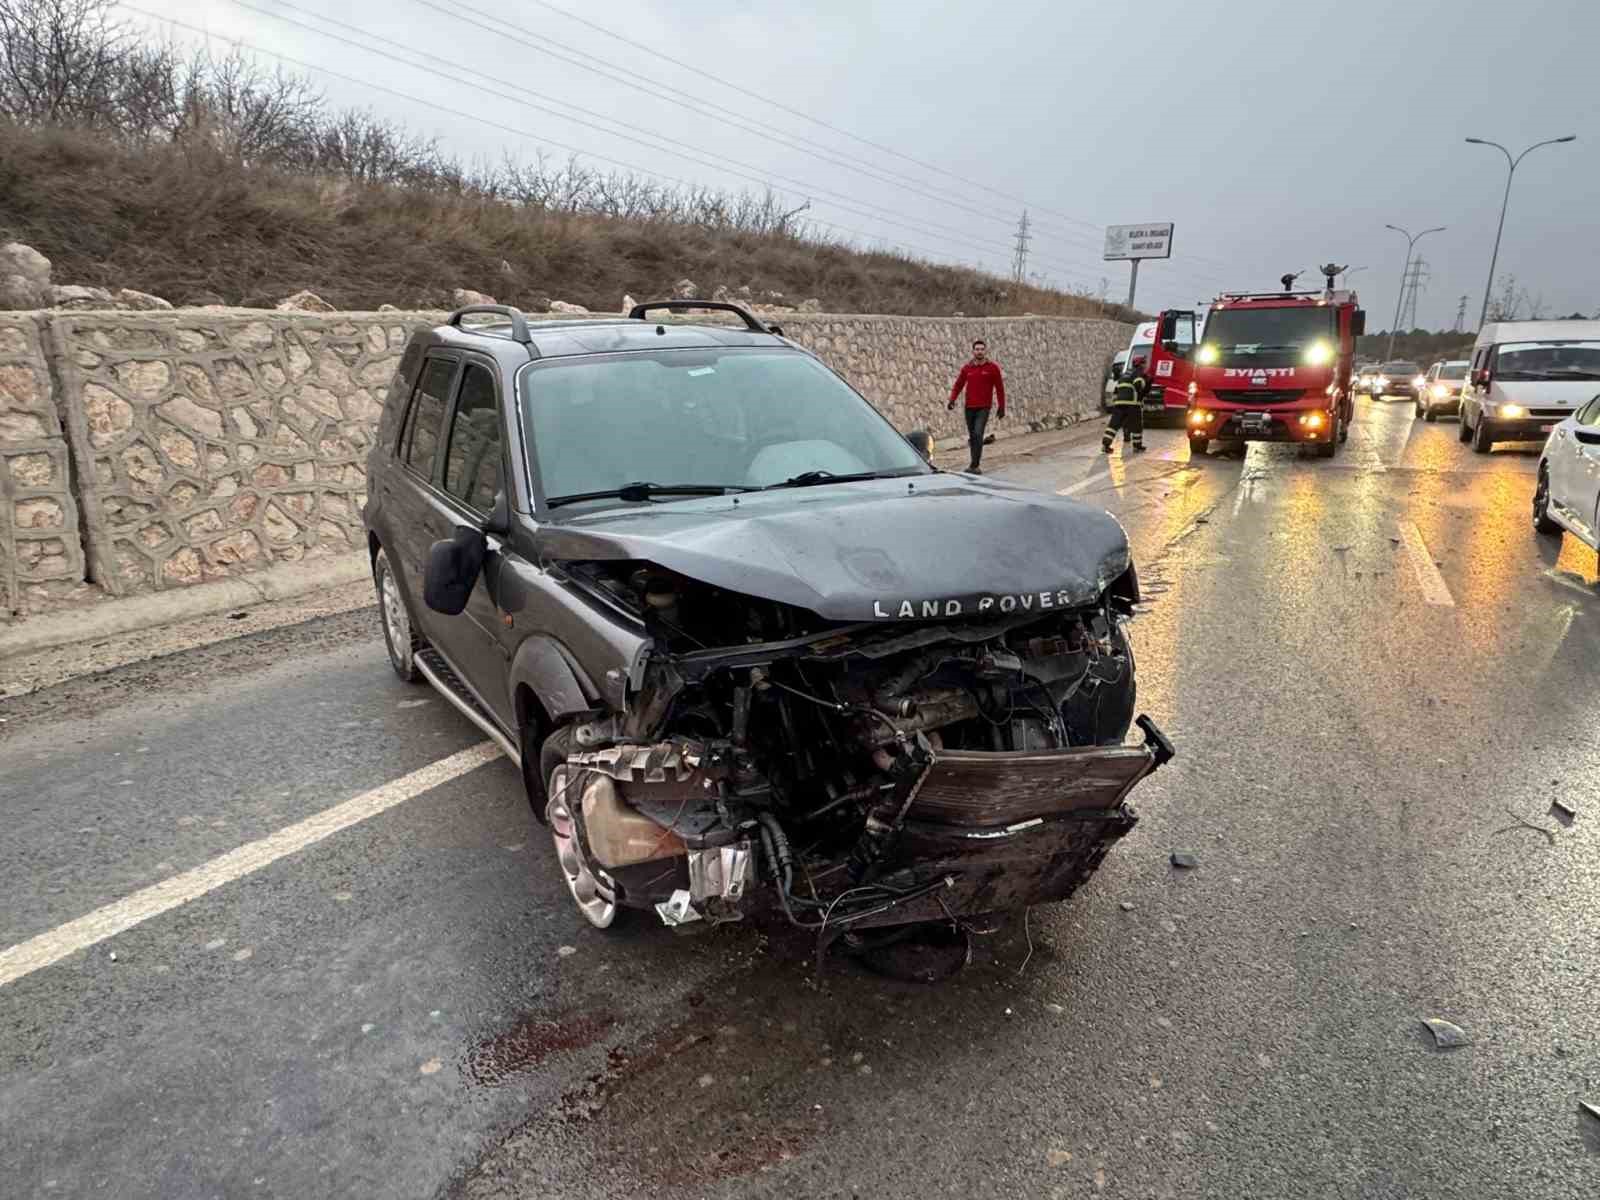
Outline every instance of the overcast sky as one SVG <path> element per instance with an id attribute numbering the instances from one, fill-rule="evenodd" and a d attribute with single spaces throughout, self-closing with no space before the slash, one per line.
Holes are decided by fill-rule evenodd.
<path id="1" fill-rule="evenodd" d="M 1507 166 L 1498 150 L 1463 144 L 1467 135 L 1502 142 L 1514 152 L 1545 138 L 1576 133 L 1578 142 L 1535 150 L 1517 170 L 1499 263 L 1556 315 L 1600 311 L 1600 4 L 1590 0 L 1385 0 L 1092 3 L 1064 0 L 945 4 L 923 0 L 606 0 L 341 0 L 129 0 L 130 5 L 253 47 L 309 63 L 329 99 L 394 116 L 463 158 L 491 161 L 572 147 L 664 177 L 741 189 L 763 178 L 839 235 L 1009 272 L 1011 239 L 1024 204 L 1035 222 L 1029 269 L 1051 282 L 1126 296 L 1128 264 L 1101 262 L 1104 224 L 1174 221 L 1175 257 L 1142 265 L 1137 302 L 1146 309 L 1205 300 L 1220 289 L 1272 289 L 1283 272 L 1347 263 L 1375 330 L 1393 320 L 1406 242 L 1384 225 L 1448 228 L 1417 243 L 1430 274 L 1417 307 L 1419 325 L 1450 328 L 1464 294 L 1471 328 L 1483 296 Z M 708 108 L 639 91 L 638 79 L 691 93 Z"/>

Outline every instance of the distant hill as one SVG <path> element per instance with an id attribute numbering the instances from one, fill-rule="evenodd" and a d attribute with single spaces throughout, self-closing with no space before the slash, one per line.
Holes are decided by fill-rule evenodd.
<path id="1" fill-rule="evenodd" d="M 1435 361 L 1468 358 L 1476 336 L 1475 332 L 1431 332 L 1423 330 L 1396 333 L 1392 355 L 1388 351 L 1389 334 L 1385 331 L 1357 338 L 1356 355 L 1358 360 L 1382 361 L 1389 358 L 1417 362 L 1425 369 Z"/>

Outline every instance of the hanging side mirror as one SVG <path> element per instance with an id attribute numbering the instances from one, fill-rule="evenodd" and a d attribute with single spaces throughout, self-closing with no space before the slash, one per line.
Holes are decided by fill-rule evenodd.
<path id="1" fill-rule="evenodd" d="M 1352 315 L 1351 328 L 1351 333 L 1352 337 L 1359 337 L 1364 335 L 1366 315 L 1364 310 L 1356 309 Z"/>
<path id="2" fill-rule="evenodd" d="M 445 615 L 455 616 L 464 611 L 487 556 L 487 536 L 484 531 L 470 526 L 458 526 L 451 538 L 437 541 L 431 546 L 424 574 L 424 601 L 430 609 Z"/>
<path id="3" fill-rule="evenodd" d="M 931 462 L 931 458 L 933 450 L 933 441 L 931 435 L 925 430 L 915 430 L 904 435 L 906 439 L 925 461 Z"/>

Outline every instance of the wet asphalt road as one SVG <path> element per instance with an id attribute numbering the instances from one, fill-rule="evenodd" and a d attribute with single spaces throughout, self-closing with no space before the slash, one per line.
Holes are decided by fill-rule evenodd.
<path id="1" fill-rule="evenodd" d="M 937 989 L 890 983 L 838 963 L 818 983 L 807 942 L 772 924 L 681 935 L 641 922 L 620 935 L 591 932 L 572 908 L 509 763 L 497 758 L 0 988 L 0 1192 L 8 1196 L 697 1196 L 1584 1197 L 1600 1195 L 1600 1127 L 1577 1102 L 1600 1102 L 1600 585 L 1592 552 L 1530 531 L 1533 446 L 1473 456 L 1448 421 L 1414 424 L 1408 405 L 1362 403 L 1347 451 L 1331 463 L 1266 445 L 1192 461 L 1179 431 L 1155 431 L 1142 458 L 1104 457 L 1090 444 L 996 473 L 1110 507 L 1129 528 L 1148 598 L 1134 624 L 1142 704 L 1178 742 L 1179 758 L 1138 791 L 1142 821 L 1079 896 L 981 940 L 969 971 Z M 11 703 L 0 738 L 0 949 L 19 943 L 481 742 L 444 702 L 390 674 L 371 611 L 199 650 Z M 1473 1044 L 1442 1053 L 1420 1029 L 1430 1015 L 1457 1022 Z M 1197 852 L 1198 870 L 1169 867 L 1174 848 Z M 1549 810 L 1558 796 L 1579 809 L 1570 825 Z"/>

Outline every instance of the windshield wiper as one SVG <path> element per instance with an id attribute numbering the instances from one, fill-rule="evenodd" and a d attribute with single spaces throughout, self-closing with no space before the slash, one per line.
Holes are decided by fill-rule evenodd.
<path id="1" fill-rule="evenodd" d="M 872 471 L 842 474 L 838 474 L 822 469 L 817 469 L 798 474 L 778 483 L 768 485 L 760 490 L 765 490 L 867 480 L 888 477 L 885 473 Z"/>
<path id="2" fill-rule="evenodd" d="M 643 502 L 654 496 L 716 496 L 730 493 L 759 490 L 748 486 L 732 484 L 689 484 L 665 485 L 648 482 L 632 482 L 615 489 L 565 495 L 547 498 L 545 507 L 552 508 L 567 504 L 591 500 L 616 498 L 629 502 Z"/>

